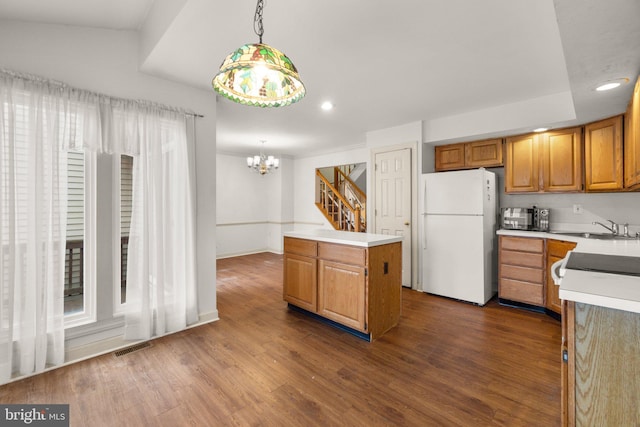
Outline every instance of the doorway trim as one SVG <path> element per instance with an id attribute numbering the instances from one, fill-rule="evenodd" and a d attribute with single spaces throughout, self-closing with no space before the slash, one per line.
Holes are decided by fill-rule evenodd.
<path id="1" fill-rule="evenodd" d="M 367 186 L 372 190 L 368 198 L 367 217 L 373 220 L 369 222 L 368 228 L 375 231 L 377 226 L 376 221 L 375 208 L 377 200 L 376 188 L 376 184 L 375 162 L 377 154 L 382 153 L 406 149 L 410 149 L 410 161 L 411 169 L 410 173 L 411 189 L 411 224 L 410 228 L 411 236 L 411 271 L 410 288 L 415 290 L 418 289 L 418 257 L 419 253 L 418 238 L 418 180 L 419 173 L 418 164 L 418 157 L 420 156 L 418 142 L 411 142 L 400 144 L 387 146 L 383 146 L 372 148 L 370 152 L 371 158 L 370 157 L 371 171 L 370 176 L 371 181 Z"/>

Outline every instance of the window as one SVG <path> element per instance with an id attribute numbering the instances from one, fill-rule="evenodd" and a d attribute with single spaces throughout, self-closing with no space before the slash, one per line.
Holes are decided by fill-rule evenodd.
<path id="1" fill-rule="evenodd" d="M 117 195 L 115 198 L 117 202 L 114 210 L 116 218 L 118 218 L 116 230 L 114 230 L 114 275 L 115 279 L 114 288 L 114 312 L 117 313 L 121 311 L 126 301 L 126 283 L 127 263 L 129 232 L 131 224 L 132 203 L 133 189 L 133 166 L 134 158 L 127 155 L 123 155 L 114 158 L 114 174 L 117 178 L 115 185 L 117 189 Z"/>
<path id="2" fill-rule="evenodd" d="M 68 195 L 67 208 L 67 223 L 64 288 L 64 300 L 65 328 L 78 326 L 96 321 L 96 232 L 95 228 L 96 220 L 95 214 L 96 182 L 96 154 L 91 152 L 68 151 L 67 182 Z"/>

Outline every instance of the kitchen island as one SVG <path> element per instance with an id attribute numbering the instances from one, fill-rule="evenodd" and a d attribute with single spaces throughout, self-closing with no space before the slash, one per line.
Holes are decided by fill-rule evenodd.
<path id="1" fill-rule="evenodd" d="M 284 233 L 283 292 L 283 299 L 288 302 L 290 308 L 307 313 L 367 340 L 375 340 L 398 324 L 401 305 L 402 237 L 321 229 L 317 230 Z"/>

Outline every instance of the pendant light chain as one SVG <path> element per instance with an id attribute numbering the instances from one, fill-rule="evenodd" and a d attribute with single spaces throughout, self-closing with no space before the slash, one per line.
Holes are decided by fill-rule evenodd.
<path id="1" fill-rule="evenodd" d="M 259 43 L 262 44 L 262 37 L 264 32 L 263 23 L 263 6 L 264 8 L 263 0 L 258 0 L 255 13 L 254 20 L 254 31 L 259 37 Z"/>

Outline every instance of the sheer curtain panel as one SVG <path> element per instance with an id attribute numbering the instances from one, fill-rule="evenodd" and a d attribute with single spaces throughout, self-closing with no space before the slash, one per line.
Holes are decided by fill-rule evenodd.
<path id="1" fill-rule="evenodd" d="M 125 310 L 125 339 L 145 339 L 180 330 L 197 320 L 193 216 L 187 142 L 187 120 L 194 120 L 183 113 L 164 108 L 137 103 L 125 102 L 113 105 L 111 120 L 111 138 L 127 151 L 123 153 L 133 156 L 133 192 L 131 225 L 129 237 L 127 272 L 127 300 Z"/>
<path id="2" fill-rule="evenodd" d="M 93 131 L 97 131 L 96 110 L 87 112 L 78 97 L 59 83 L 46 81 L 36 77 L 0 70 L 0 331 L 0 383 L 6 382 L 16 375 L 23 375 L 42 371 L 49 365 L 57 365 L 64 362 L 64 334 L 63 291 L 67 198 L 67 163 L 66 148 L 83 144 L 83 139 L 87 136 L 83 123 L 93 122 Z"/>

